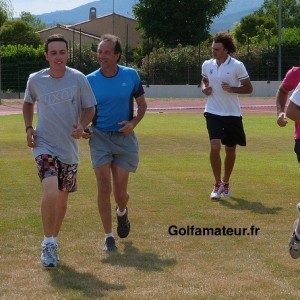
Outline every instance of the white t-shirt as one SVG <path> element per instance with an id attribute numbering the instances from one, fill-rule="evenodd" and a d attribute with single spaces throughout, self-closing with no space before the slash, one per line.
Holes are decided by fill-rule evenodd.
<path id="1" fill-rule="evenodd" d="M 241 110 L 239 101 L 238 94 L 234 93 L 229 93 L 223 90 L 221 86 L 222 82 L 226 82 L 233 87 L 238 87 L 241 85 L 240 81 L 249 77 L 246 69 L 243 63 L 232 57 L 229 55 L 225 62 L 218 66 L 218 65 L 215 59 L 205 60 L 202 66 L 202 76 L 209 79 L 209 85 L 212 89 L 212 94 L 208 96 L 207 102 L 205 108 L 205 112 L 206 112 L 222 116 L 241 116 Z"/>
<path id="2" fill-rule="evenodd" d="M 295 103 L 296 105 L 300 106 L 300 82 L 295 89 L 290 97 L 291 102 Z"/>
<path id="3" fill-rule="evenodd" d="M 84 74 L 74 69 L 67 67 L 63 78 L 52 78 L 49 73 L 49 68 L 37 72 L 30 75 L 28 80 L 24 98 L 24 102 L 37 103 L 37 109 L 38 117 L 36 129 L 37 136 L 36 137 L 37 147 L 32 149 L 34 157 L 43 154 L 49 154 L 57 157 L 62 162 L 68 164 L 75 164 L 79 162 L 78 151 L 78 141 L 70 136 L 73 130 L 73 124 L 78 124 L 82 109 L 92 107 L 96 105 L 96 100 L 93 92 Z"/>

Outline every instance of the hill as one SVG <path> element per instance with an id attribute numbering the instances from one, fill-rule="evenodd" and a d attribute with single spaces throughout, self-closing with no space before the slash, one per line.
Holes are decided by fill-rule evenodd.
<path id="1" fill-rule="evenodd" d="M 234 24 L 240 22 L 241 18 L 250 14 L 260 8 L 264 1 L 265 0 L 254 0 L 250 1 L 240 0 L 233 0 L 228 3 L 226 10 L 220 15 L 220 16 L 215 19 L 211 27 L 211 33 L 213 33 L 224 30 L 229 30 L 233 28 Z"/>
<path id="2" fill-rule="evenodd" d="M 71 10 L 64 10 L 56 11 L 39 15 L 36 15 L 36 17 L 49 26 L 59 24 L 74 24 L 86 21 L 89 19 L 89 12 L 91 7 L 95 7 L 97 16 L 98 17 L 113 13 L 113 11 L 118 14 L 133 18 L 132 11 L 132 6 L 138 1 L 134 0 L 113 0 L 115 1 L 107 0 L 97 0 L 89 3 L 78 7 Z"/>
<path id="3" fill-rule="evenodd" d="M 86 21 L 89 17 L 89 11 L 91 7 L 95 7 L 97 12 L 97 17 L 98 17 L 112 13 L 113 11 L 118 14 L 132 18 L 133 18 L 132 11 L 132 6 L 139 1 L 137 0 L 113 0 L 115 1 L 107 0 L 97 0 L 70 10 L 64 10 L 56 11 L 39 15 L 35 15 L 48 26 L 59 24 L 74 24 Z M 227 6 L 226 10 L 218 17 L 214 21 L 211 27 L 211 32 L 214 33 L 218 31 L 232 29 L 234 24 L 240 21 L 241 18 L 252 13 L 256 10 L 263 4 L 264 0 L 254 0 L 250 1 L 240 0 L 231 0 Z"/>

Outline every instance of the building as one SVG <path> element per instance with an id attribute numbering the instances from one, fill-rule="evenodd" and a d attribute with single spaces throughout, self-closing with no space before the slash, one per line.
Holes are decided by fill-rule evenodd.
<path id="1" fill-rule="evenodd" d="M 79 30 L 71 28 L 69 26 L 57 24 L 56 26 L 45 29 L 38 32 L 40 34 L 42 42 L 44 43 L 46 41 L 47 37 L 53 34 L 61 34 L 68 40 L 71 45 L 75 44 L 80 45 L 89 45 L 93 44 L 97 45 L 99 43 L 100 37 L 82 32 Z"/>
<path id="2" fill-rule="evenodd" d="M 64 25 L 58 24 L 55 26 L 37 32 L 44 43 L 49 35 L 56 34 L 62 34 L 72 44 L 89 45 L 94 44 L 98 44 L 100 37 L 104 34 L 108 33 L 116 35 L 121 39 L 123 46 L 129 46 L 134 48 L 142 43 L 141 30 L 137 30 L 137 23 L 135 19 L 127 17 L 114 13 L 99 17 L 96 17 L 96 8 L 90 7 L 89 18 L 87 21 L 71 25 Z"/>

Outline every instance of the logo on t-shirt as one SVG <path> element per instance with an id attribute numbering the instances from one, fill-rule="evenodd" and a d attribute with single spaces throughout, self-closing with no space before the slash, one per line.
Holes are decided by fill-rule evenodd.
<path id="1" fill-rule="evenodd" d="M 71 102 L 74 104 L 71 100 L 75 99 L 75 91 L 76 87 L 68 87 L 68 88 L 53 92 L 43 95 L 40 100 L 46 105 L 51 106 L 51 105 L 55 105 L 61 103 L 67 102 Z"/>

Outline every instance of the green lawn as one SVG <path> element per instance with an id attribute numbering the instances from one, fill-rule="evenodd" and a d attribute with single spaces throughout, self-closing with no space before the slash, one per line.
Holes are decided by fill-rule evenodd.
<path id="1" fill-rule="evenodd" d="M 295 206 L 299 198 L 299 169 L 293 149 L 293 126 L 291 121 L 287 128 L 278 128 L 275 115 L 245 114 L 244 121 L 248 145 L 238 148 L 236 165 L 231 182 L 233 198 L 213 202 L 208 199 L 214 182 L 208 158 L 209 146 L 204 117 L 200 114 L 189 114 L 148 113 L 136 130 L 140 144 L 140 163 L 137 173 L 130 176 L 129 191 L 131 197 L 129 208 L 132 230 L 128 238 L 118 241 L 118 253 L 108 254 L 102 251 L 103 233 L 98 214 L 96 200 L 96 182 L 90 164 L 89 151 L 86 140 L 80 141 L 81 153 L 78 191 L 70 196 L 67 215 L 59 237 L 61 264 L 56 269 L 46 270 L 41 267 L 39 260 L 42 231 L 40 216 L 41 188 L 32 156 L 26 145 L 22 115 L 0 116 L 0 264 L 0 299 L 295 299 L 300 297 L 299 280 L 300 261 L 291 259 L 286 248 L 293 221 L 297 215 Z M 169 228 L 172 224 L 180 228 L 208 228 L 216 232 L 224 228 L 258 228 L 257 235 L 236 236 L 232 235 L 170 235 Z"/>

